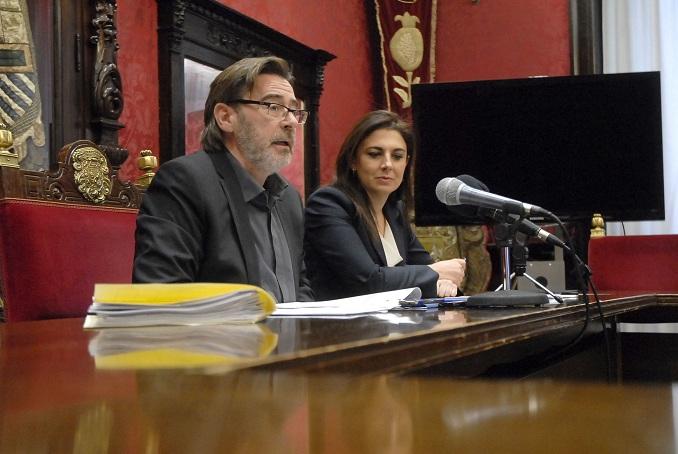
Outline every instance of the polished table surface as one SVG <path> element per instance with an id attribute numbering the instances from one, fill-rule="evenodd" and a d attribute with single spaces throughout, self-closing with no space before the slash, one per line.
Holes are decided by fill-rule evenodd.
<path id="1" fill-rule="evenodd" d="M 255 325 L 219 325 L 192 327 L 149 327 L 120 329 L 82 330 L 83 319 L 65 319 L 0 325 L 3 357 L 16 355 L 20 358 L 30 353 L 30 349 L 51 350 L 73 358 L 82 356 L 91 362 L 93 356 L 105 367 L 124 367 L 128 359 L 135 368 L 149 359 L 156 360 L 153 355 L 133 357 L 124 352 L 153 349 L 161 366 L 164 361 L 199 363 L 211 360 L 194 354 L 195 350 L 216 354 L 211 363 L 227 362 L 230 368 L 235 358 L 236 366 L 310 372 L 338 372 L 382 374 L 403 374 L 540 337 L 569 330 L 576 333 L 583 325 L 588 311 L 592 326 L 599 314 L 592 303 L 587 311 L 583 303 L 548 307 L 525 307 L 481 309 L 456 309 L 425 311 L 391 312 L 342 319 L 320 318 L 275 317 Z M 643 294 L 631 295 L 608 294 L 601 307 L 606 318 L 658 307 L 678 308 L 678 295 Z M 228 357 L 228 361 L 219 361 L 219 355 Z"/>
<path id="2" fill-rule="evenodd" d="M 268 359 L 261 359 L 262 367 L 287 368 L 294 370 L 375 373 L 405 373 L 494 350 L 498 348 L 570 329 L 575 332 L 583 325 L 588 313 L 592 321 L 599 317 L 593 302 L 587 310 L 586 305 L 579 303 L 546 307 L 517 307 L 509 308 L 453 309 L 434 311 L 386 313 L 346 320 L 319 319 L 315 318 L 301 319 L 270 318 L 265 324 L 279 335 L 277 347 Z M 603 294 L 602 312 L 606 318 L 661 306 L 678 308 L 678 295 L 628 293 Z"/>
<path id="3" fill-rule="evenodd" d="M 192 332 L 190 328 L 83 331 L 81 318 L 0 325 L 0 452 L 265 452 L 410 452 L 493 451 L 512 452 L 674 452 L 676 448 L 674 407 L 678 392 L 670 384 L 646 386 L 618 386 L 581 382 L 460 380 L 379 374 L 416 370 L 418 366 L 432 364 L 580 324 L 584 313 L 582 304 L 563 307 L 490 310 L 452 310 L 362 317 L 350 320 L 272 319 L 241 331 Z M 646 295 L 607 300 L 602 306 L 607 317 L 678 302 L 673 295 Z M 147 362 L 148 346 L 157 363 Z M 336 374 L 337 370 L 364 374 Z"/>

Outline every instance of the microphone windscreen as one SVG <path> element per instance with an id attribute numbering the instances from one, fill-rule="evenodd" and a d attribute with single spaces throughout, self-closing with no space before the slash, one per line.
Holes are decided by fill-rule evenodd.
<path id="1" fill-rule="evenodd" d="M 448 188 L 452 182 L 453 178 L 447 177 L 442 179 L 438 183 L 436 187 L 436 196 L 439 201 L 444 204 L 448 205 L 448 198 L 447 194 L 448 192 Z"/>
<path id="2" fill-rule="evenodd" d="M 485 221 L 487 217 L 483 214 L 479 213 L 479 208 L 472 205 L 461 204 L 457 205 L 447 205 L 448 210 L 457 216 L 468 221 L 477 222 L 480 220 Z M 489 191 L 486 185 L 474 177 L 466 174 L 463 174 L 456 177 L 457 180 L 474 189 L 485 191 Z"/>

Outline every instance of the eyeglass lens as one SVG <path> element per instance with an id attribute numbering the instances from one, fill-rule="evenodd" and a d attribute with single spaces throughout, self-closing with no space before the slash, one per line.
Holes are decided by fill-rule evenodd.
<path id="1" fill-rule="evenodd" d="M 304 110 L 291 109 L 286 106 L 280 104 L 274 103 L 269 104 L 267 111 L 270 115 L 276 118 L 284 118 L 290 111 L 296 120 L 300 124 L 304 124 L 308 116 L 308 112 Z"/>

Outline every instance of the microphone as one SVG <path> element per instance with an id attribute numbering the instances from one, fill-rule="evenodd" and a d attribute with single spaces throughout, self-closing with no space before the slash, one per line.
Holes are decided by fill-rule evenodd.
<path id="1" fill-rule="evenodd" d="M 522 219 L 518 225 L 517 230 L 527 235 L 536 237 L 547 243 L 564 249 L 569 252 L 570 247 L 556 236 L 539 227 L 539 226 L 527 219 Z M 491 219 L 497 222 L 505 222 L 508 220 L 514 222 L 519 218 L 514 214 L 507 214 L 500 210 L 495 208 L 479 207 L 476 212 L 477 216 Z M 472 176 L 468 175 L 459 175 L 456 179 L 465 185 L 475 190 L 481 191 L 489 194 L 489 188 L 479 180 Z M 457 211 L 463 208 L 461 214 L 468 215 L 466 208 L 462 205 L 453 211 Z M 436 191 L 438 196 L 438 187 Z"/>
<path id="2" fill-rule="evenodd" d="M 446 177 L 439 181 L 436 187 L 436 195 L 440 202 L 446 205 L 454 205 L 465 204 L 488 208 L 501 210 L 513 214 L 523 216 L 538 215 L 552 217 L 551 213 L 543 208 L 498 195 L 485 191 L 473 188 L 457 178 Z"/>
<path id="3" fill-rule="evenodd" d="M 526 235 L 536 237 L 549 244 L 562 248 L 568 252 L 570 250 L 569 246 L 556 236 L 543 229 L 529 220 L 522 218 L 517 227 L 518 231 Z M 506 214 L 499 210 L 486 208 L 480 207 L 482 208 L 478 208 L 478 215 L 500 222 L 504 222 L 508 219 L 514 222 L 519 219 L 517 215 L 513 214 Z"/>

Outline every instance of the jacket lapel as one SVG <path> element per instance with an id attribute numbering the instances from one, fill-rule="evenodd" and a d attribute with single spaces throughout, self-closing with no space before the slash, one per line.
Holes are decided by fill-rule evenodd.
<path id="1" fill-rule="evenodd" d="M 242 194 L 242 190 L 240 186 L 234 170 L 226 155 L 227 151 L 222 152 L 217 152 L 207 153 L 221 178 L 221 184 L 229 204 L 231 214 L 233 218 L 245 264 L 247 278 L 248 282 L 254 285 L 260 285 L 260 280 L 254 246 L 254 235 L 247 214 L 247 207 Z"/>

